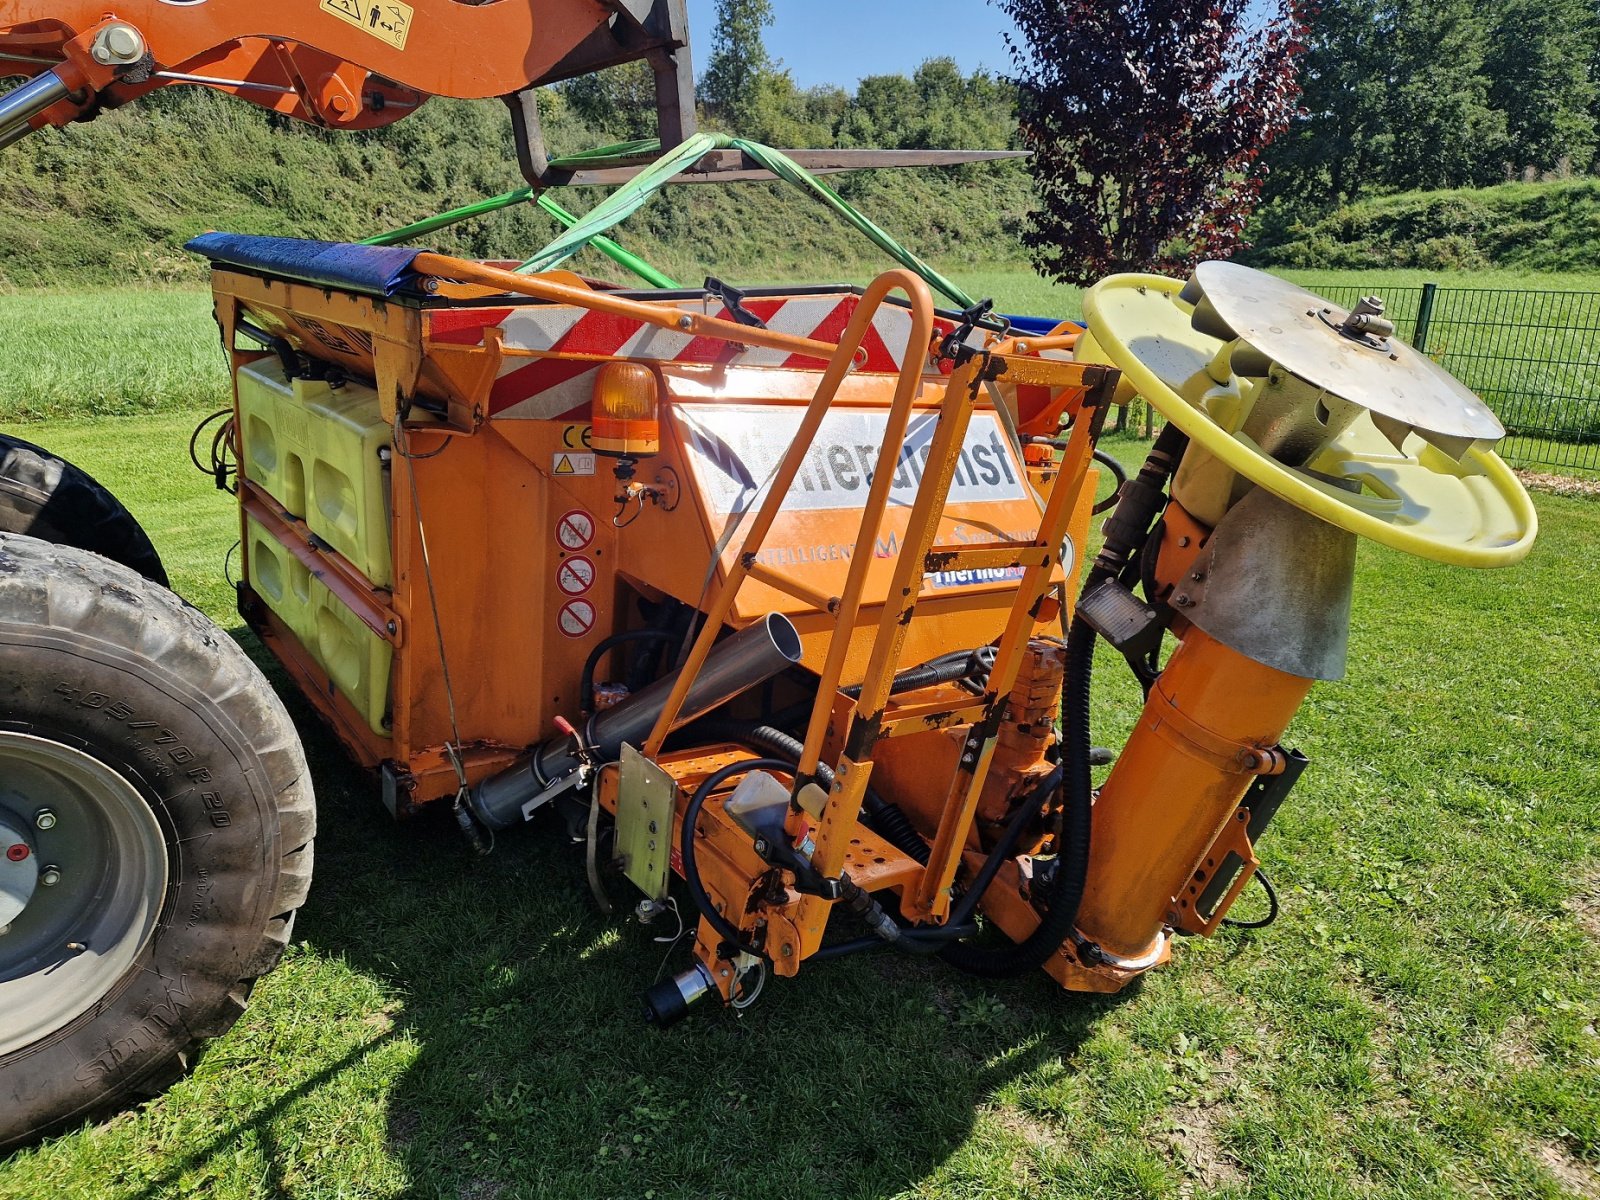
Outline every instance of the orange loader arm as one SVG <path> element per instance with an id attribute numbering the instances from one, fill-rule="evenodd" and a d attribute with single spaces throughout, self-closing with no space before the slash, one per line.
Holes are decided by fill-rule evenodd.
<path id="1" fill-rule="evenodd" d="M 257 0 L 118 0 L 113 8 L 103 0 L 0 0 L 0 74 L 32 75 L 30 81 L 0 97 L 0 148 L 36 129 L 85 119 L 173 83 L 207 86 L 299 120 L 330 128 L 359 129 L 386 125 L 413 111 L 430 96 L 480 98 L 528 93 L 533 86 L 648 57 L 657 72 L 658 96 L 693 95 L 686 54 L 673 53 L 688 44 L 681 0 L 308 0 L 264 4 Z"/>

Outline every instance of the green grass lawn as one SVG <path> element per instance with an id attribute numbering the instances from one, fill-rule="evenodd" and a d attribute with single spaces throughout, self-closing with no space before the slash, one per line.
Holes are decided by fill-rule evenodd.
<path id="1" fill-rule="evenodd" d="M 1600 503 L 1539 495 L 1543 537 L 1525 565 L 1495 573 L 1454 571 L 1363 544 L 1348 679 L 1318 687 L 1290 734 L 1314 763 L 1261 846 L 1286 908 L 1272 929 L 1183 942 L 1173 964 L 1115 1000 L 1066 995 L 1039 977 L 986 984 L 933 962 L 878 956 L 822 964 L 774 985 L 747 1015 L 703 1011 L 664 1034 L 640 1024 L 638 998 L 663 963 L 661 931 L 595 913 L 577 851 L 545 820 L 475 861 L 442 821 L 396 828 L 379 805 L 375 781 L 348 765 L 303 702 L 289 695 L 314 768 L 321 814 L 316 880 L 285 963 L 261 984 L 244 1019 L 163 1099 L 0 1161 L 0 1198 L 89 1198 L 620 1197 L 1299 1197 L 1594 1196 L 1600 1193 L 1600 675 L 1593 639 L 1600 626 Z M 78 461 L 121 495 L 149 529 L 180 591 L 241 637 L 222 563 L 237 531 L 229 500 L 186 464 L 187 431 L 218 395 L 220 361 L 182 378 L 213 338 L 202 297 L 186 292 L 68 298 L 76 309 L 12 338 L 15 297 L 0 299 L 5 404 L 42 390 L 28 363 L 50 361 L 43 340 L 64 334 L 93 353 L 61 377 L 169 379 L 163 413 L 10 427 Z M 1137 707 L 1137 687 L 1105 654 L 1096 690 L 1097 741 L 1113 745 Z M 165 316 L 187 341 L 122 336 L 137 315 Z M 1132 462 L 1143 446 L 1118 439 L 1112 448 Z"/>

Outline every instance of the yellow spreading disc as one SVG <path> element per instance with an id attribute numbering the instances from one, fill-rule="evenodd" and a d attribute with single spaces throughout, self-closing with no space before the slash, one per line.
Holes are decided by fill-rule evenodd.
<path id="1" fill-rule="evenodd" d="M 1117 275 L 1099 282 L 1083 298 L 1088 330 L 1074 353 L 1082 360 L 1116 365 L 1133 388 L 1198 446 L 1253 483 L 1340 528 L 1421 557 L 1461 566 L 1489 567 L 1513 564 L 1527 555 L 1537 533 L 1537 517 L 1526 491 L 1499 456 L 1480 445 L 1466 449 L 1458 462 L 1415 431 L 1386 434 L 1371 418 L 1375 399 L 1351 394 L 1341 398 L 1362 409 L 1349 426 L 1321 447 L 1299 468 L 1277 460 L 1243 429 L 1260 380 L 1230 374 L 1225 342 L 1192 327 L 1193 304 L 1181 297 L 1183 282 L 1155 275 Z M 1397 370 L 1396 388 L 1406 380 Z"/>

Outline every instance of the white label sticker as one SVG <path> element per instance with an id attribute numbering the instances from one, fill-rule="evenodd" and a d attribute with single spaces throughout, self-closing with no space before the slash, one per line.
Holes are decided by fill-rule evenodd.
<path id="1" fill-rule="evenodd" d="M 804 410 L 790 407 L 684 404 L 674 407 L 697 478 L 713 509 L 722 514 L 751 507 L 797 434 Z M 785 511 L 815 511 L 860 508 L 865 502 L 887 423 L 887 411 L 840 409 L 827 412 L 785 502 Z M 1027 495 L 1023 471 L 1002 433 L 995 413 L 974 413 L 961 449 L 949 497 L 950 504 L 1023 500 Z M 890 499 L 892 505 L 911 506 L 926 468 L 938 417 L 934 411 L 914 413 L 898 458 Z"/>
<path id="2" fill-rule="evenodd" d="M 561 547 L 570 551 L 578 551 L 586 548 L 594 541 L 595 525 L 593 516 L 585 511 L 576 509 L 567 511 L 559 518 L 555 530 L 556 539 Z"/>
<path id="3" fill-rule="evenodd" d="M 579 554 L 562 561 L 558 569 L 556 579 L 558 588 L 567 596 L 579 596 L 587 592 L 594 584 L 596 577 L 595 563 L 587 556 Z"/>
<path id="4" fill-rule="evenodd" d="M 594 627 L 596 619 L 596 610 L 590 602 L 580 599 L 568 601 L 558 613 L 558 626 L 562 634 L 570 638 L 581 638 L 588 634 Z"/>
<path id="5" fill-rule="evenodd" d="M 552 457 L 552 474 L 559 476 L 591 476 L 596 474 L 596 454 L 564 451 L 554 453 Z"/>

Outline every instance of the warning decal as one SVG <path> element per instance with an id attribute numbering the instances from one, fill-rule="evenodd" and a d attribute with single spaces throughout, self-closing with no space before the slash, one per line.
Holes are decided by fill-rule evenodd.
<path id="1" fill-rule="evenodd" d="M 558 627 L 563 635 L 570 638 L 582 638 L 593 630 L 596 619 L 596 610 L 590 602 L 578 598 L 565 603 L 558 615 Z"/>
<path id="2" fill-rule="evenodd" d="M 561 547 L 569 551 L 577 551 L 585 549 L 593 542 L 595 534 L 595 522 L 593 516 L 584 510 L 574 509 L 566 512 L 559 518 L 555 530 L 556 540 Z"/>
<path id="3" fill-rule="evenodd" d="M 566 452 L 557 452 L 552 457 L 552 474 L 559 476 L 593 476 L 596 472 L 596 455 L 592 453 Z"/>
<path id="4" fill-rule="evenodd" d="M 559 589 L 568 596 L 579 596 L 589 591 L 595 582 L 596 574 L 595 564 L 588 556 L 579 554 L 562 561 L 557 571 L 556 581 Z"/>
<path id="5" fill-rule="evenodd" d="M 399 50 L 404 50 L 409 32 L 414 10 L 402 0 L 321 0 L 320 8 Z"/>

